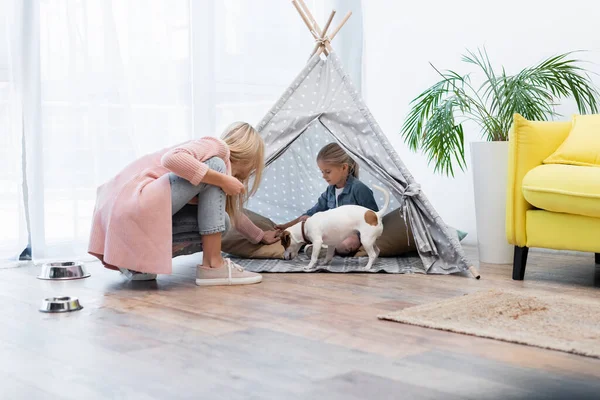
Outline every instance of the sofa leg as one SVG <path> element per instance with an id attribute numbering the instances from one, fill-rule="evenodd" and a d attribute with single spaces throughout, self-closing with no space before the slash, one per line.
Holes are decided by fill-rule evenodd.
<path id="1" fill-rule="evenodd" d="M 513 273 L 512 280 L 523 280 L 524 278 L 527 260 L 528 253 L 529 247 L 521 247 L 515 246 L 514 251 Z"/>
<path id="2" fill-rule="evenodd" d="M 600 253 L 595 253 L 595 262 L 596 264 L 600 264 Z"/>

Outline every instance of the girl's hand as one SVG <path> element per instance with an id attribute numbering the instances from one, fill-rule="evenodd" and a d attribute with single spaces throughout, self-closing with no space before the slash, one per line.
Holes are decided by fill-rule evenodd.
<path id="1" fill-rule="evenodd" d="M 221 187 L 226 194 L 230 196 L 238 195 L 244 192 L 245 190 L 244 184 L 237 179 L 231 176 L 225 175 Z"/>
<path id="2" fill-rule="evenodd" d="M 308 215 L 304 215 L 292 221 L 285 224 L 279 225 L 275 225 L 275 229 L 277 230 L 281 230 L 282 231 L 300 222 L 305 221 L 310 217 Z"/>

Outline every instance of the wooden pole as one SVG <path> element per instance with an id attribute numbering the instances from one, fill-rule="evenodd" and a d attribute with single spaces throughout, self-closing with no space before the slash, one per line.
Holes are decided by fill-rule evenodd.
<path id="1" fill-rule="evenodd" d="M 347 21 L 350 17 L 352 14 L 352 12 L 350 10 L 345 16 L 341 22 L 338 26 L 332 33 L 331 38 L 330 36 L 330 41 L 333 40 L 339 31 Z"/>
<path id="2" fill-rule="evenodd" d="M 322 34 L 320 27 L 307 6 L 303 0 L 293 0 L 298 2 L 302 8 L 302 9 L 312 24 L 313 27 L 320 38 Z M 325 53 L 328 54 L 329 52 L 333 51 L 329 43 L 325 43 L 325 47 L 326 47 Z"/>
<path id="3" fill-rule="evenodd" d="M 313 27 L 314 27 L 319 36 L 321 35 L 321 31 L 319 26 L 309 9 L 303 0 L 297 0 L 297 1 L 300 5 L 303 11 L 311 22 Z"/>
<path id="4" fill-rule="evenodd" d="M 480 274 L 478 270 L 475 266 L 471 266 L 468 268 L 470 272 L 475 279 L 480 279 Z"/>
<path id="5" fill-rule="evenodd" d="M 321 34 L 321 37 L 324 38 L 331 23 L 336 13 L 335 9 L 334 11 L 333 9 L 325 25 Z"/>
<path id="6" fill-rule="evenodd" d="M 296 1 L 295 0 L 291 2 L 297 10 L 300 15 L 302 19 L 305 23 L 310 32 L 316 40 L 320 36 L 315 32 L 311 26 L 311 24 L 304 13 L 301 9 Z"/>
<path id="7" fill-rule="evenodd" d="M 321 34 L 321 37 L 324 38 L 326 37 L 327 31 L 329 28 L 334 16 L 336 12 L 337 11 L 333 10 L 332 11 L 329 18 L 326 23 Z M 325 45 L 328 51 L 332 51 L 332 49 L 330 43 L 330 38 L 329 41 L 325 42 Z"/>
<path id="8" fill-rule="evenodd" d="M 333 10 L 332 11 L 325 25 L 321 34 L 321 38 L 324 39 L 326 36 L 327 31 L 331 23 L 336 12 L 337 11 Z M 321 43 L 317 43 L 314 48 L 309 58 L 312 58 L 313 56 L 322 45 Z"/>

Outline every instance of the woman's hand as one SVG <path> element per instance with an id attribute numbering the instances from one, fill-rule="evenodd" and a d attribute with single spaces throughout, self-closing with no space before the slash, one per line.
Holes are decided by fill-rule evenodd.
<path id="1" fill-rule="evenodd" d="M 272 244 L 277 242 L 280 240 L 281 232 L 280 232 L 273 230 L 269 230 L 271 231 L 265 231 L 264 234 L 263 238 L 260 243 L 267 244 Z"/>
<path id="2" fill-rule="evenodd" d="M 201 182 L 211 185 L 220 187 L 227 195 L 232 196 L 242 194 L 245 190 L 244 184 L 237 179 L 229 175 L 225 174 L 209 169 Z"/>
<path id="3" fill-rule="evenodd" d="M 231 196 L 238 195 L 244 192 L 245 188 L 244 184 L 237 179 L 231 176 L 225 175 L 222 182 L 220 186 L 227 195 Z"/>

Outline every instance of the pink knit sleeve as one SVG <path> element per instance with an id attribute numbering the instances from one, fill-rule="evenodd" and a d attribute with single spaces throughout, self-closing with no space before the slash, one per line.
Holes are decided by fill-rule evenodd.
<path id="1" fill-rule="evenodd" d="M 237 219 L 235 226 L 236 230 L 254 244 L 259 243 L 263 239 L 264 235 L 264 231 L 255 225 L 244 213 L 240 213 Z"/>
<path id="2" fill-rule="evenodd" d="M 225 151 L 223 149 L 219 149 L 215 142 L 201 139 L 188 142 L 172 149 L 163 155 L 161 162 L 163 166 L 180 177 L 185 179 L 194 185 L 198 185 L 203 179 L 209 168 L 203 161 L 214 155 L 219 155 Z"/>

